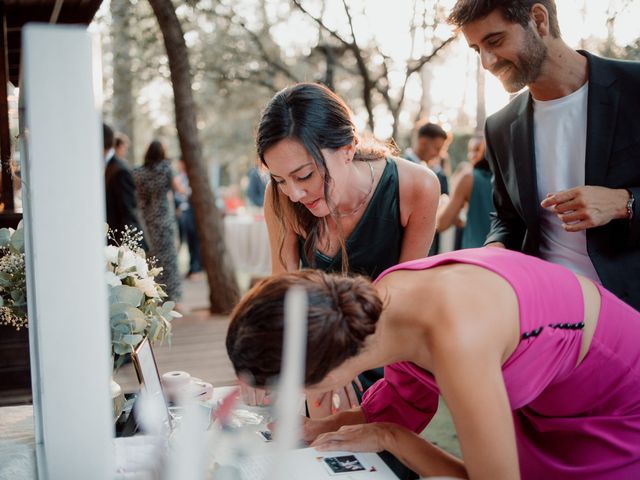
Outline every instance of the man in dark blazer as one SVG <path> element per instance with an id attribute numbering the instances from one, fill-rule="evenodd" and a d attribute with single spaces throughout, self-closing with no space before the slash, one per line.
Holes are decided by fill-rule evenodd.
<path id="1" fill-rule="evenodd" d="M 105 173 L 106 211 L 107 222 L 111 230 L 123 233 L 125 225 L 135 228 L 142 232 L 141 224 L 138 218 L 136 193 L 133 177 L 126 163 L 115 155 L 114 146 L 114 132 L 108 125 L 103 124 L 103 134 L 104 148 L 103 155 L 106 162 Z M 146 242 L 143 241 L 143 247 L 146 251 Z M 116 234 L 117 239 L 120 234 Z"/>
<path id="2" fill-rule="evenodd" d="M 458 0 L 450 16 L 450 22 L 460 27 L 470 47 L 479 53 L 484 68 L 498 77 L 510 93 L 529 88 L 486 121 L 487 158 L 493 173 L 493 195 L 495 210 L 486 244 L 518 250 L 563 264 L 577 272 L 594 279 L 635 308 L 640 310 L 640 210 L 636 204 L 640 191 L 640 63 L 604 59 L 569 47 L 561 40 L 554 0 L 493 2 L 486 0 Z"/>

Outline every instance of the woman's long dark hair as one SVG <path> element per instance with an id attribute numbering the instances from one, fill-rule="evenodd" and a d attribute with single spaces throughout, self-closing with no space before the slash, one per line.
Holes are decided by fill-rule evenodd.
<path id="1" fill-rule="evenodd" d="M 149 145 L 144 157 L 144 167 L 151 167 L 157 164 L 166 159 L 165 149 L 162 143 L 158 140 L 154 140 Z"/>
<path id="2" fill-rule="evenodd" d="M 330 204 L 329 188 L 331 180 L 321 149 L 337 149 L 355 142 L 357 146 L 354 160 L 369 161 L 386 157 L 394 153 L 390 148 L 370 138 L 365 142 L 358 139 L 350 111 L 342 99 L 329 89 L 319 84 L 301 83 L 283 89 L 272 98 L 263 111 L 258 129 L 256 141 L 258 155 L 262 163 L 266 165 L 264 153 L 283 139 L 293 139 L 300 142 L 309 153 L 315 162 L 320 173 L 324 175 L 324 196 L 335 221 L 335 206 Z M 280 201 L 281 194 L 272 178 L 271 188 L 272 202 L 276 216 L 280 219 L 281 235 L 279 250 L 280 259 L 284 265 L 282 252 L 286 219 L 293 217 L 295 224 L 293 228 L 305 237 L 304 246 L 304 253 L 310 264 L 314 266 L 316 247 L 323 224 L 323 219 L 316 217 L 302 204 L 289 202 L 283 206 Z M 341 235 L 342 269 L 343 273 L 348 272 L 348 261 L 344 240 Z M 286 209 L 290 215 L 284 215 Z"/>

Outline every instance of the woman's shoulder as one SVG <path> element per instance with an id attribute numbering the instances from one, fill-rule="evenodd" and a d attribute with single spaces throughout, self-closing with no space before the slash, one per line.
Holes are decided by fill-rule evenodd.
<path id="1" fill-rule="evenodd" d="M 472 175 L 474 168 L 474 166 L 468 161 L 464 161 L 460 163 L 459 163 L 454 172 L 452 175 L 452 179 L 456 177 L 468 175 Z"/>
<path id="2" fill-rule="evenodd" d="M 412 162 L 403 158 L 394 156 L 390 159 L 396 164 L 400 181 L 413 182 L 433 181 L 438 182 L 437 177 L 433 171 L 425 165 Z"/>
<path id="3" fill-rule="evenodd" d="M 434 196 L 437 198 L 439 194 L 440 184 L 438 179 L 434 172 L 426 166 L 422 164 L 418 164 L 402 158 L 397 157 L 393 157 L 392 160 L 397 166 L 400 191 L 409 194 L 407 196 L 413 199 Z"/>

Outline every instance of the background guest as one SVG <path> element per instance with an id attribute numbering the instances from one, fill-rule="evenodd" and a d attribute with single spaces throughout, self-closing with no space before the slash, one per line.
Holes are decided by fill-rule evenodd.
<path id="1" fill-rule="evenodd" d="M 106 217 L 109 228 L 115 232 L 116 238 L 120 238 L 118 234 L 124 232 L 126 226 L 137 229 L 139 232 L 143 232 L 138 216 L 137 206 L 136 189 L 133 177 L 126 163 L 114 151 L 114 133 L 110 126 L 103 123 L 103 141 L 104 145 L 103 154 L 106 163 L 105 172 Z M 143 238 L 143 248 L 147 249 L 147 239 Z M 109 243 L 113 243 L 113 239 L 109 239 Z"/>
<path id="2" fill-rule="evenodd" d="M 436 223 L 437 230 L 441 232 L 453 225 L 458 223 L 460 214 L 466 204 L 467 208 L 462 237 L 462 248 L 474 248 L 483 246 L 488 233 L 491 219 L 489 214 L 493 211 L 491 177 L 491 173 L 484 155 L 484 141 L 482 137 L 472 137 L 468 144 L 468 161 L 461 164 L 452 178 L 452 190 L 450 196 L 442 196 L 438 211 Z"/>
<path id="3" fill-rule="evenodd" d="M 145 154 L 143 166 L 134 169 L 134 176 L 146 229 L 149 246 L 149 255 L 156 258 L 158 266 L 164 268 L 158 280 L 163 284 L 169 299 L 178 302 L 181 297 L 181 281 L 178 269 L 176 245 L 176 221 L 173 209 L 173 198 L 169 203 L 169 198 L 173 192 L 173 176 L 169 163 L 166 157 L 164 147 L 160 141 L 155 140 L 150 143 Z"/>
<path id="4" fill-rule="evenodd" d="M 264 203 L 264 195 L 266 187 L 269 180 L 269 174 L 265 167 L 261 164 L 253 167 L 248 171 L 248 176 L 247 197 L 250 203 L 255 206 L 263 207 Z"/>
<path id="5" fill-rule="evenodd" d="M 130 144 L 129 137 L 123 133 L 117 132 L 115 135 L 114 145 L 115 155 L 122 160 L 127 160 L 127 156 Z"/>
<path id="6" fill-rule="evenodd" d="M 447 176 L 443 168 L 443 159 L 441 155 L 447 139 L 447 134 L 441 126 L 433 123 L 426 123 L 416 127 L 417 129 L 412 147 L 405 150 L 404 157 L 413 162 L 418 164 L 422 163 L 429 167 L 436 175 L 439 181 L 441 194 L 449 194 L 449 189 Z M 440 237 L 437 231 L 429 251 L 429 255 L 437 254 L 440 249 Z"/>
<path id="7" fill-rule="evenodd" d="M 194 213 L 191 203 L 191 190 L 184 163 L 181 159 L 177 163 L 177 172 L 174 177 L 173 182 L 173 186 L 176 211 L 176 215 L 179 231 L 180 244 L 186 242 L 189 254 L 189 267 L 186 276 L 188 278 L 199 277 L 203 272 L 199 242 Z"/>

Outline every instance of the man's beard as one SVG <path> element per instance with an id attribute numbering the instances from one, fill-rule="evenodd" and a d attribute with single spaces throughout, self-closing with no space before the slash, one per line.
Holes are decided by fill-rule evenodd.
<path id="1" fill-rule="evenodd" d="M 543 41 L 536 36 L 532 28 L 530 27 L 525 29 L 525 39 L 523 47 L 517 56 L 518 60 L 517 65 L 509 61 L 503 60 L 496 63 L 491 71 L 498 73 L 502 69 L 506 67 L 510 67 L 509 77 L 500 79 L 504 87 L 509 93 L 513 93 L 517 92 L 526 86 L 534 82 L 539 76 L 548 53 L 547 48 Z"/>

